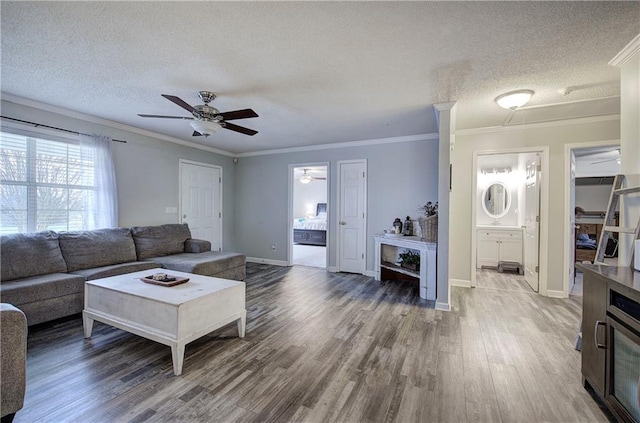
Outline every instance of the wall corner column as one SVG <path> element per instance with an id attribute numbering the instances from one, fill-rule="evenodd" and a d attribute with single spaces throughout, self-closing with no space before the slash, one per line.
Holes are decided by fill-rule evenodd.
<path id="1" fill-rule="evenodd" d="M 456 101 L 444 103 L 438 103 L 433 105 L 439 132 L 438 202 L 439 209 L 438 218 L 437 272 L 436 303 L 436 309 L 450 311 L 449 255 L 450 192 L 451 187 L 451 153 L 454 143 Z"/>

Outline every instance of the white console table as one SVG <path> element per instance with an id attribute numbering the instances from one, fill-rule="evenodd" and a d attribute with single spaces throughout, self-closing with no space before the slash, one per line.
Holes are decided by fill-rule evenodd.
<path id="1" fill-rule="evenodd" d="M 419 294 L 421 298 L 429 300 L 436 300 L 436 259 L 437 243 L 433 243 L 422 241 L 420 237 L 413 236 L 395 237 L 389 237 L 382 235 L 374 235 L 375 247 L 375 280 L 381 280 L 381 269 L 387 269 L 402 274 L 414 277 L 419 279 Z M 398 258 L 398 254 L 406 249 L 414 250 L 420 252 L 420 271 L 415 271 L 401 267 L 396 264 Z"/>

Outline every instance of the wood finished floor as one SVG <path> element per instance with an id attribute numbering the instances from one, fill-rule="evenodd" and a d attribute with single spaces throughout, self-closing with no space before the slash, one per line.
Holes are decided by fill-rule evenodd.
<path id="1" fill-rule="evenodd" d="M 580 354 L 572 348 L 580 311 L 580 297 L 567 300 L 545 298 L 520 289 L 499 288 L 489 272 L 481 276 L 483 283 L 494 287 L 452 288 L 452 312 L 432 310 L 418 297 L 417 286 L 410 282 L 377 282 L 365 276 L 332 273 L 304 267 L 288 268 L 249 264 L 247 270 L 247 333 L 244 339 L 237 338 L 235 323 L 187 345 L 182 376 L 173 376 L 170 348 L 95 322 L 92 340 L 83 340 L 80 316 L 51 325 L 32 328 L 28 340 L 27 391 L 24 408 L 17 413 L 15 422 L 141 422 L 192 421 L 251 422 L 288 421 L 321 422 L 570 422 L 607 421 L 607 417 L 580 383 Z"/>

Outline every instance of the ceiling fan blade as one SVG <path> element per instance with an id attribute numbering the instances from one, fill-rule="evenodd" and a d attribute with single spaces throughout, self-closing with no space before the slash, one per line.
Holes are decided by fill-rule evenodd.
<path id="1" fill-rule="evenodd" d="M 175 116 L 158 115 L 142 114 L 138 114 L 138 116 L 146 118 L 158 118 L 175 119 L 192 120 L 195 118 L 191 117 Z"/>
<path id="2" fill-rule="evenodd" d="M 248 128 L 247 128 L 230 123 L 226 122 L 222 122 L 223 128 L 224 128 L 237 132 L 251 136 L 252 136 L 258 133 L 259 132 Z"/>
<path id="3" fill-rule="evenodd" d="M 162 96 L 171 101 L 177 105 L 192 113 L 196 113 L 197 115 L 197 110 L 192 106 L 187 103 L 183 100 L 176 96 L 162 94 Z"/>
<path id="4" fill-rule="evenodd" d="M 196 137 L 197 136 L 202 136 L 202 134 L 196 131 L 194 131 L 192 135 L 192 136 Z"/>
<path id="5" fill-rule="evenodd" d="M 239 119 L 259 117 L 257 113 L 251 109 L 242 109 L 244 110 L 239 110 L 220 113 L 220 117 L 221 115 L 225 121 Z"/>
<path id="6" fill-rule="evenodd" d="M 317 180 L 327 180 L 327 178 L 325 177 L 312 177 L 312 179 Z"/>

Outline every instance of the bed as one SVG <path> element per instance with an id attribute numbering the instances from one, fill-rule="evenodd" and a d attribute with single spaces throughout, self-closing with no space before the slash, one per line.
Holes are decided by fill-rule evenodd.
<path id="1" fill-rule="evenodd" d="M 594 262 L 597 248 L 597 241 L 598 241 L 602 226 L 601 224 L 585 223 L 578 223 L 576 226 L 576 232 L 575 239 L 576 243 L 575 248 L 575 262 L 581 262 L 585 261 Z"/>
<path id="2" fill-rule="evenodd" d="M 327 203 L 317 203 L 316 210 L 316 216 L 309 218 L 295 218 L 293 224 L 293 239 L 294 243 L 308 245 L 326 246 L 327 211 Z"/>

